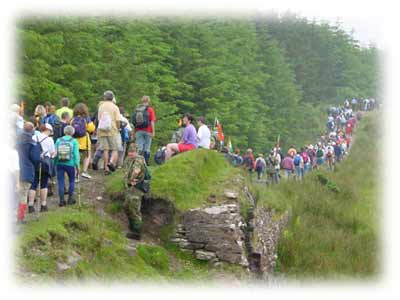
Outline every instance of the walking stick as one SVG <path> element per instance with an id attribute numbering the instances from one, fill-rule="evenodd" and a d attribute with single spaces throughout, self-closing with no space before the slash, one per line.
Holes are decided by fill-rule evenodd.
<path id="1" fill-rule="evenodd" d="M 39 198 L 36 209 L 36 220 L 39 221 L 39 213 L 41 202 L 41 181 L 42 177 L 41 179 L 42 164 L 43 163 L 39 162 L 39 179 L 38 188 L 39 192 L 38 195 L 39 193 Z"/>

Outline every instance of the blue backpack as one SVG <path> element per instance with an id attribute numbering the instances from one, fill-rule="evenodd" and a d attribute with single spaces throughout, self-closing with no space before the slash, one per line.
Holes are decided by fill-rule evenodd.
<path id="1" fill-rule="evenodd" d="M 299 166 L 300 165 L 301 157 L 299 154 L 297 154 L 294 159 L 294 164 L 295 166 Z"/>
<path id="2" fill-rule="evenodd" d="M 122 128 L 121 129 L 121 139 L 123 143 L 128 142 L 129 140 L 129 132 L 127 127 L 126 126 Z"/>

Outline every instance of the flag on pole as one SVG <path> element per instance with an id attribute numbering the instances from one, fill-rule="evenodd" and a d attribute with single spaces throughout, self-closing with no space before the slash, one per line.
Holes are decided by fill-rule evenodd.
<path id="1" fill-rule="evenodd" d="M 231 144 L 231 139 L 229 138 L 228 146 L 229 152 L 233 153 L 231 152 L 233 152 L 232 142 Z"/>
<path id="2" fill-rule="evenodd" d="M 23 116 L 24 114 L 24 102 L 25 101 L 21 100 L 20 105 L 20 115 Z"/>

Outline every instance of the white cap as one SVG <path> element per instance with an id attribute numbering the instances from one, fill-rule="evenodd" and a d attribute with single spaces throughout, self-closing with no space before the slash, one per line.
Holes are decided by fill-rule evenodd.
<path id="1" fill-rule="evenodd" d="M 52 134 L 53 132 L 53 128 L 51 124 L 47 123 L 45 125 L 46 129 L 50 130 L 51 132 Z"/>

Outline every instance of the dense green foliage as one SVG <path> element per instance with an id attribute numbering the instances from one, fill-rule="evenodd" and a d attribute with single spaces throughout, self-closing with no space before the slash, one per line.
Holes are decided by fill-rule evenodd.
<path id="1" fill-rule="evenodd" d="M 231 138 L 234 146 L 242 148 L 252 147 L 259 151 L 265 151 L 274 144 L 279 134 L 284 148 L 291 144 L 299 146 L 312 139 L 321 132 L 321 110 L 333 101 L 343 101 L 344 97 L 362 96 L 377 97 L 377 49 L 359 47 L 356 41 L 339 27 L 315 23 L 294 16 L 281 18 L 203 19 L 168 18 L 138 19 L 80 18 L 24 19 L 17 25 L 19 75 L 15 96 L 26 101 L 27 112 L 32 113 L 34 106 L 47 100 L 57 104 L 62 95 L 70 97 L 74 103 L 84 101 L 93 112 L 104 91 L 110 89 L 116 93 L 117 101 L 130 113 L 142 95 L 150 95 L 158 116 L 156 146 L 168 142 L 180 113 L 190 111 L 196 116 L 205 115 L 210 126 L 216 116 L 221 121 L 226 136 Z"/>
<path id="2" fill-rule="evenodd" d="M 337 166 L 335 172 L 322 171 L 308 175 L 302 183 L 291 181 L 282 183 L 269 189 L 259 188 L 257 192 L 258 204 L 284 211 L 288 208 L 291 213 L 291 219 L 288 227 L 279 243 L 279 262 L 278 267 L 279 271 L 297 278 L 312 277 L 325 277 L 335 278 L 347 276 L 365 277 L 375 275 L 379 272 L 378 265 L 378 241 L 379 224 L 377 218 L 379 214 L 378 195 L 378 179 L 379 153 L 378 149 L 382 136 L 379 125 L 379 116 L 373 113 L 361 121 L 350 155 L 344 162 Z"/>

